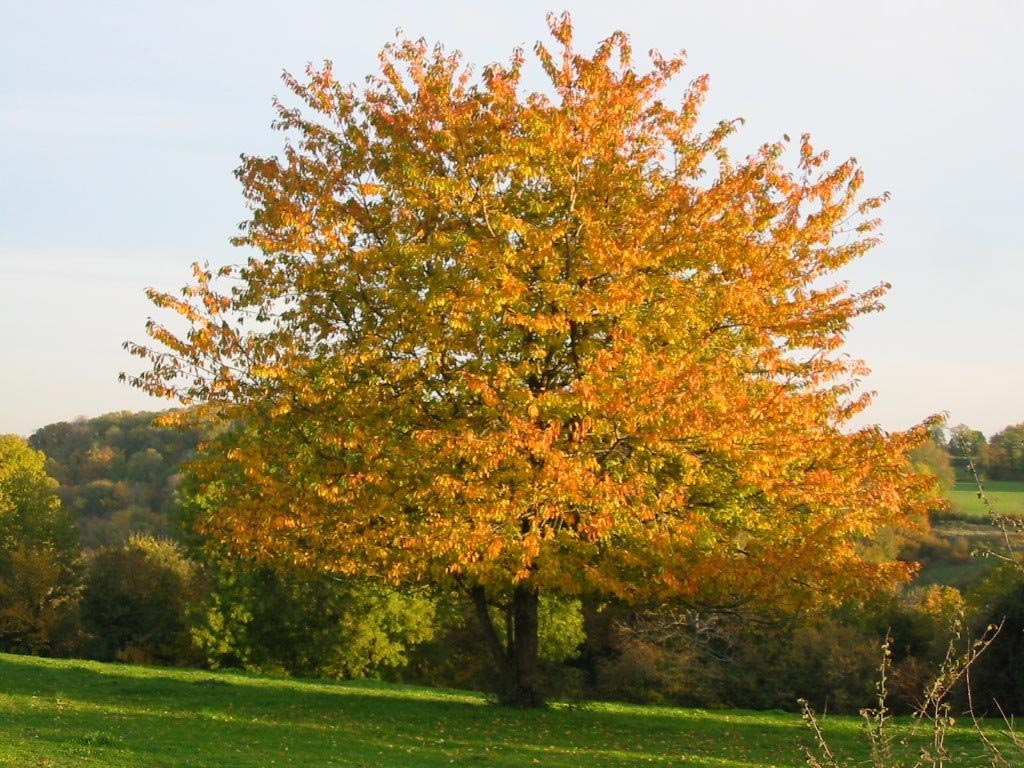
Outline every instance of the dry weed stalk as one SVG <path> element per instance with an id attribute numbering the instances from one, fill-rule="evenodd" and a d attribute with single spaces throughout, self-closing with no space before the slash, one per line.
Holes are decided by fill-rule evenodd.
<path id="1" fill-rule="evenodd" d="M 887 706 L 887 683 L 891 667 L 891 638 L 888 634 L 882 646 L 883 657 L 880 665 L 876 706 L 862 709 L 861 714 L 865 721 L 865 732 L 870 748 L 870 765 L 874 768 L 946 768 L 953 765 L 945 739 L 955 723 L 949 698 L 956 685 L 963 679 L 968 687 L 968 712 L 974 729 L 985 749 L 991 768 L 1009 768 L 1012 764 L 984 730 L 971 704 L 969 673 L 978 658 L 992 643 L 1002 628 L 1001 624 L 988 626 L 985 632 L 964 650 L 958 652 L 959 626 L 935 678 L 923 691 L 922 698 L 915 711 L 911 728 L 901 736 L 894 730 L 891 710 Z M 827 741 L 817 715 L 806 700 L 800 700 L 804 720 L 814 735 L 817 754 L 805 748 L 807 763 L 812 768 L 847 768 L 853 764 L 839 761 Z M 1007 739 L 1024 755 L 1024 740 L 1016 735 L 1012 721 L 1004 716 Z M 917 749 L 917 759 L 910 764 L 896 753 L 911 754 L 920 742 L 920 733 L 927 726 L 928 736 Z"/>

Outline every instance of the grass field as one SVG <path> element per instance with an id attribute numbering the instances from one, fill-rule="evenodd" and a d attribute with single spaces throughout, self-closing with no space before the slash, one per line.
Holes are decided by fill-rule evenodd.
<path id="1" fill-rule="evenodd" d="M 240 674 L 207 673 L 0 655 L 0 765 L 24 767 L 205 766 L 216 768 L 279 766 L 545 766 L 580 768 L 639 765 L 740 767 L 793 766 L 805 764 L 800 745 L 810 745 L 809 734 L 796 714 L 710 711 L 608 704 L 558 705 L 539 711 L 509 710 L 490 705 L 477 694 L 365 682 L 329 683 Z M 866 750 L 857 719 L 829 717 L 824 720 L 827 735 L 840 753 L 865 758 Z M 977 739 L 962 730 L 952 740 L 957 765 L 980 765 Z"/>
<path id="2" fill-rule="evenodd" d="M 1001 513 L 1012 514 L 1024 514 L 1024 482 L 1016 481 L 985 481 L 984 486 L 986 494 L 996 510 Z M 966 514 L 986 515 L 987 510 L 982 500 L 977 496 L 978 490 L 974 482 L 958 482 L 950 493 L 951 511 Z"/>
<path id="3" fill-rule="evenodd" d="M 948 554 L 933 553 L 925 558 L 924 566 L 916 579 L 920 585 L 937 584 L 953 586 L 963 590 L 969 589 L 984 577 L 997 562 L 993 559 L 970 554 L 988 551 L 1005 552 L 1005 543 L 1002 531 L 988 520 L 988 510 L 978 495 L 977 485 L 973 482 L 958 482 L 948 494 L 949 509 L 933 516 L 933 533 L 950 544 Z M 986 493 L 997 512 L 1024 516 L 1024 481 L 986 481 L 984 485 Z M 1017 549 L 1024 549 L 1024 538 L 1018 532 L 1011 532 L 1011 540 Z"/>

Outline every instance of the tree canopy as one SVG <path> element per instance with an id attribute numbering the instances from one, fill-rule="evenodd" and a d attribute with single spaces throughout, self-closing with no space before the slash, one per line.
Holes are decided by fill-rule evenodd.
<path id="1" fill-rule="evenodd" d="M 204 433 L 203 424 L 186 431 L 153 424 L 157 414 L 120 412 L 93 418 L 50 424 L 36 431 L 29 439 L 31 447 L 46 453 L 46 470 L 59 484 L 58 492 L 63 506 L 74 516 L 83 547 L 90 548 L 123 542 L 131 532 L 166 536 L 173 533 L 178 521 L 177 487 L 180 479 L 180 466 L 192 456 Z"/>
<path id="2" fill-rule="evenodd" d="M 991 479 L 1004 480 L 1024 480 L 1024 423 L 1008 426 L 992 436 L 987 456 L 986 467 Z"/>
<path id="3" fill-rule="evenodd" d="M 605 594 L 632 601 L 691 600 L 732 607 L 760 597 L 784 605 L 844 599 L 906 576 L 906 565 L 865 561 L 858 545 L 882 527 L 904 525 L 927 508 L 931 480 L 914 474 L 905 457 L 926 430 L 895 434 L 848 425 L 870 400 L 856 388 L 864 366 L 841 353 L 844 336 L 855 317 L 880 309 L 885 284 L 857 293 L 836 272 L 875 245 L 879 198 L 861 196 L 863 174 L 853 159 L 834 165 L 804 137 L 797 144 L 795 169 L 786 168 L 789 139 L 766 144 L 746 158 L 733 158 L 725 146 L 738 121 L 697 128 L 708 77 L 695 78 L 676 107 L 666 91 L 684 60 L 652 53 L 650 68 L 637 68 L 626 36 L 615 32 L 589 57 L 573 49 L 571 22 L 565 16 L 549 18 L 554 47 L 539 42 L 533 51 L 550 84 L 545 92 L 523 93 L 523 51 L 473 77 L 458 54 L 403 39 L 382 51 L 380 72 L 362 89 L 337 82 L 329 64 L 284 81 L 301 106 L 278 102 L 276 127 L 288 135 L 281 157 L 244 156 L 237 174 L 252 212 L 236 242 L 255 251 L 243 266 L 215 271 L 199 265 L 182 296 L 151 290 L 152 302 L 183 317 L 188 329 L 151 321 L 152 344 L 125 345 L 151 364 L 131 384 L 203 409 L 231 424 L 193 466 L 210 514 L 198 523 L 212 539 L 240 554 L 345 574 L 369 574 L 397 582 L 455 581 L 472 594 L 514 702 L 533 703 L 538 591 Z M 490 624 L 495 601 L 504 605 L 509 642 Z"/>
<path id="4" fill-rule="evenodd" d="M 15 435 L 0 435 L 0 649 L 11 652 L 54 653 L 62 635 L 60 627 L 67 618 L 68 601 L 73 591 L 76 561 L 79 553 L 77 534 L 70 516 L 61 506 L 57 493 L 57 483 L 45 472 L 45 455 L 29 447 L 25 440 Z"/>
<path id="5" fill-rule="evenodd" d="M 46 473 L 44 454 L 29 447 L 25 440 L 15 435 L 0 435 L 0 551 L 11 552 L 20 544 L 29 543 L 34 546 L 49 547 L 64 551 L 74 549 L 75 536 L 67 514 L 62 510 L 57 493 L 57 482 Z"/>

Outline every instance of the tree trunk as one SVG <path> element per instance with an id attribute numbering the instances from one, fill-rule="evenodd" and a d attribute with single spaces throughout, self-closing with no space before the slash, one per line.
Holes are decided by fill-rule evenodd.
<path id="1" fill-rule="evenodd" d="M 539 625 L 538 618 L 539 596 L 537 589 L 520 584 L 514 588 L 511 610 L 512 618 L 512 646 L 509 653 L 514 671 L 514 681 L 515 685 L 510 703 L 517 706 L 530 707 L 541 706 L 543 702 L 539 687 Z"/>
<path id="2" fill-rule="evenodd" d="M 487 644 L 499 673 L 499 703 L 521 707 L 538 707 L 544 704 L 539 688 L 539 652 L 538 617 L 539 595 L 535 587 L 521 583 L 514 588 L 508 610 L 509 627 L 508 642 L 503 644 L 490 614 L 484 588 L 478 585 L 469 591 Z"/>

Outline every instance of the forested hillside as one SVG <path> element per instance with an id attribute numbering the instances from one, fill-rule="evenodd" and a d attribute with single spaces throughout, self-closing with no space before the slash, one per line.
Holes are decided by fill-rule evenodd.
<path id="1" fill-rule="evenodd" d="M 58 492 L 63 506 L 73 513 L 83 547 L 90 548 L 123 541 L 131 532 L 170 536 L 176 524 L 176 489 L 181 477 L 181 464 L 193 456 L 203 434 L 197 429 L 173 429 L 154 425 L 155 413 L 117 412 L 94 418 L 51 424 L 35 432 L 29 440 L 30 446 L 47 454 L 46 470 L 59 484 Z"/>

